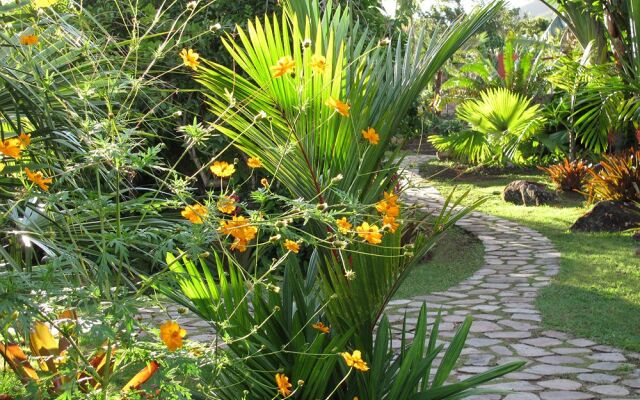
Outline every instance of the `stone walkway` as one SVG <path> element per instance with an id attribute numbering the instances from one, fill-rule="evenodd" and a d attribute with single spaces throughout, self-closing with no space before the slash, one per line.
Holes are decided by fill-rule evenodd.
<path id="1" fill-rule="evenodd" d="M 535 231 L 509 221 L 475 212 L 459 222 L 459 226 L 475 234 L 485 246 L 485 265 L 472 276 L 449 290 L 411 299 L 391 301 L 387 310 L 396 330 L 400 329 L 405 312 L 409 317 L 407 322 L 415 324 L 422 303 L 426 301 L 431 317 L 442 309 L 443 321 L 440 326 L 440 337 L 444 340 L 453 336 L 458 326 L 468 314 L 475 319 L 460 363 L 453 374 L 460 379 L 510 361 L 523 360 L 528 362 L 522 370 L 508 375 L 500 381 L 483 387 L 510 390 L 508 395 L 485 395 L 477 398 L 485 400 L 541 400 L 624 399 L 640 399 L 640 354 L 627 352 L 557 331 L 543 330 L 540 325 L 541 316 L 534 303 L 540 288 L 546 286 L 559 271 L 560 255 L 549 240 Z M 426 210 L 435 211 L 442 206 L 443 198 L 418 175 L 417 166 L 429 156 L 412 156 L 405 159 L 406 177 L 409 184 L 404 200 Z"/>

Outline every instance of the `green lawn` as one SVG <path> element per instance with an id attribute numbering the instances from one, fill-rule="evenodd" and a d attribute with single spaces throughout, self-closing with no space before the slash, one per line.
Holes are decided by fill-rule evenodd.
<path id="1" fill-rule="evenodd" d="M 470 276 L 484 264 L 484 248 L 482 244 L 476 237 L 457 227 L 451 227 L 442 237 L 431 252 L 427 261 L 415 267 L 410 273 L 399 289 L 394 297 L 398 299 L 407 299 L 415 296 L 428 294 L 434 292 L 445 290 Z"/>
<path id="2" fill-rule="evenodd" d="M 635 351 L 640 351 L 640 259 L 636 255 L 636 244 L 629 234 L 597 234 L 575 233 L 568 231 L 569 226 L 588 209 L 580 196 L 563 196 L 558 203 L 551 206 L 533 207 L 518 206 L 503 202 L 499 196 L 503 188 L 510 180 L 521 179 L 545 181 L 545 175 L 530 170 L 526 174 L 492 175 L 475 174 L 456 178 L 449 170 L 439 173 L 449 164 L 433 161 L 421 167 L 422 176 L 430 177 L 433 184 L 446 196 L 457 185 L 459 190 L 473 189 L 465 203 L 487 196 L 487 200 L 479 209 L 483 212 L 519 222 L 536 230 L 550 239 L 562 254 L 561 271 L 552 284 L 542 290 L 537 304 L 542 313 L 544 328 L 555 329 Z"/>

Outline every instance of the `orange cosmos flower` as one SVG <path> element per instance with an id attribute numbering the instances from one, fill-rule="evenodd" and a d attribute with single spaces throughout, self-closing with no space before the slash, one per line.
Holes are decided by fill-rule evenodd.
<path id="1" fill-rule="evenodd" d="M 345 218 L 347 217 L 343 217 L 343 218 L 336 220 L 336 223 L 340 232 L 344 234 L 348 234 L 351 229 L 353 225 Z"/>
<path id="2" fill-rule="evenodd" d="M 322 321 L 321 323 L 320 321 L 313 324 L 312 323 L 312 328 L 313 328 L 325 334 L 327 334 L 330 332 L 330 328 L 329 327 L 324 325 Z"/>
<path id="3" fill-rule="evenodd" d="M 317 54 L 312 56 L 311 63 L 311 67 L 314 72 L 318 74 L 322 74 L 324 71 L 326 67 L 326 58 L 321 55 Z"/>
<path id="4" fill-rule="evenodd" d="M 49 186 L 52 182 L 52 178 L 44 178 L 42 171 L 36 171 L 32 172 L 29 168 L 25 168 L 25 172 L 29 180 L 34 183 L 38 185 L 43 191 L 48 191 Z"/>
<path id="5" fill-rule="evenodd" d="M 286 375 L 279 373 L 275 375 L 275 379 L 278 387 L 278 389 L 282 396 L 286 397 L 290 395 L 291 394 L 291 390 L 292 385 L 289 381 L 289 379 Z"/>
<path id="6" fill-rule="evenodd" d="M 219 231 L 226 235 L 230 235 L 235 238 L 235 239 L 231 246 L 231 250 L 237 250 L 240 252 L 246 251 L 248 242 L 255 238 L 258 230 L 257 227 L 251 225 L 249 220 L 242 216 L 235 216 L 230 220 L 222 221 Z"/>
<path id="7" fill-rule="evenodd" d="M 300 248 L 300 246 L 297 242 L 287 239 L 284 243 L 284 247 L 288 250 L 294 253 L 298 253 Z"/>
<path id="8" fill-rule="evenodd" d="M 395 217 L 387 215 L 386 214 L 383 218 L 383 225 L 388 226 L 390 231 L 393 233 L 395 233 L 400 224 L 398 223 L 397 222 Z"/>
<path id="9" fill-rule="evenodd" d="M 260 168 L 263 166 L 263 165 L 260 159 L 255 157 L 250 157 L 247 161 L 247 166 L 253 169 Z"/>
<path id="10" fill-rule="evenodd" d="M 377 211 L 390 217 L 395 217 L 399 216 L 400 208 L 397 203 L 398 197 L 392 190 L 390 193 L 384 192 L 385 199 L 378 202 L 375 207 Z"/>
<path id="11" fill-rule="evenodd" d="M 20 154 L 22 148 L 20 140 L 15 138 L 11 138 L 0 142 L 0 153 L 13 158 L 18 159 L 20 158 Z"/>
<path id="12" fill-rule="evenodd" d="M 31 139 L 31 135 L 29 134 L 21 133 L 19 136 L 18 141 L 19 139 L 22 148 L 25 148 L 30 145 Z"/>
<path id="13" fill-rule="evenodd" d="M 374 145 L 379 143 L 379 136 L 375 130 L 374 128 L 369 127 L 368 129 L 361 132 L 363 137 L 368 140 L 370 144 L 374 144 Z"/>
<path id="14" fill-rule="evenodd" d="M 389 202 L 391 204 L 396 204 L 397 201 L 399 196 L 392 191 L 390 192 L 386 192 L 385 190 L 384 194 L 385 200 Z"/>
<path id="15" fill-rule="evenodd" d="M 367 364 L 361 357 L 361 352 L 358 350 L 354 350 L 352 354 L 346 352 L 340 353 L 348 366 L 364 372 L 370 370 Z"/>
<path id="16" fill-rule="evenodd" d="M 31 34 L 20 35 L 19 41 L 21 45 L 29 46 L 36 45 L 39 41 L 39 40 L 38 36 Z"/>
<path id="17" fill-rule="evenodd" d="M 233 243 L 231 244 L 230 249 L 235 251 L 236 250 L 241 253 L 245 252 L 247 249 L 248 242 L 246 240 L 240 239 L 235 239 Z"/>
<path id="18" fill-rule="evenodd" d="M 219 177 L 228 177 L 232 175 L 235 171 L 235 166 L 224 161 L 215 161 L 210 168 L 211 172 L 215 175 Z"/>
<path id="19" fill-rule="evenodd" d="M 182 217 L 186 218 L 186 219 L 195 224 L 202 224 L 204 220 L 208 215 L 208 209 L 204 206 L 200 204 L 195 204 L 193 205 L 189 205 L 185 207 L 185 208 L 181 213 Z"/>
<path id="20" fill-rule="evenodd" d="M 160 337 L 167 347 L 172 352 L 183 346 L 183 339 L 186 335 L 186 330 L 181 328 L 177 322 L 173 321 L 167 321 L 160 326 Z"/>
<path id="21" fill-rule="evenodd" d="M 182 58 L 184 65 L 193 69 L 193 70 L 197 70 L 198 67 L 200 63 L 198 60 L 200 56 L 199 54 L 192 49 L 182 49 L 180 56 Z"/>
<path id="22" fill-rule="evenodd" d="M 228 196 L 221 196 L 218 201 L 217 203 L 217 207 L 220 212 L 227 214 L 232 214 L 235 210 L 236 208 L 234 199 Z"/>
<path id="23" fill-rule="evenodd" d="M 362 225 L 358 226 L 356 230 L 359 236 L 371 244 L 377 244 L 381 243 L 382 234 L 379 232 L 379 228 L 375 225 L 370 225 L 366 222 L 363 222 Z"/>
<path id="24" fill-rule="evenodd" d="M 295 68 L 295 61 L 289 56 L 284 56 L 279 59 L 276 65 L 272 66 L 271 65 L 272 75 L 273 78 L 277 78 L 282 76 L 288 73 L 294 72 Z"/>
<path id="25" fill-rule="evenodd" d="M 349 116 L 350 105 L 332 97 L 329 97 L 326 102 L 325 105 L 326 105 L 334 109 L 335 111 L 344 116 L 347 117 Z"/>

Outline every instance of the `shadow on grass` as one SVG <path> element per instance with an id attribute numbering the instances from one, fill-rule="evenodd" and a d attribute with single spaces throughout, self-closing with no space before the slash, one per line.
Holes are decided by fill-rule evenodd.
<path id="1" fill-rule="evenodd" d="M 546 329 L 552 329 L 571 333 L 576 336 L 591 339 L 601 344 L 607 344 L 634 351 L 640 351 L 640 306 L 627 301 L 619 297 L 596 290 L 590 290 L 560 283 L 554 283 L 542 290 L 538 299 L 537 305 L 543 316 L 543 324 Z"/>

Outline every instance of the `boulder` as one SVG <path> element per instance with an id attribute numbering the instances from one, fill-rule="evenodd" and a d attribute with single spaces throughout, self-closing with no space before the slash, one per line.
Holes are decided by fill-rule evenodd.
<path id="1" fill-rule="evenodd" d="M 570 228 L 572 231 L 589 232 L 618 232 L 640 227 L 640 208 L 632 203 L 620 201 L 601 201 L 594 206 L 591 210 L 579 218 Z"/>
<path id="2" fill-rule="evenodd" d="M 556 195 L 545 186 L 545 185 L 524 180 L 517 180 L 508 184 L 503 191 L 502 196 L 503 200 L 509 202 L 519 205 L 532 206 L 537 206 L 549 203 L 555 200 Z"/>

